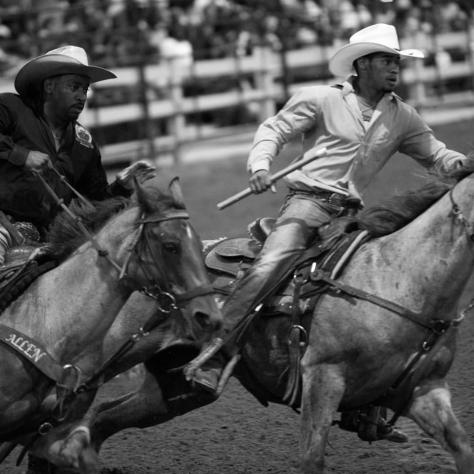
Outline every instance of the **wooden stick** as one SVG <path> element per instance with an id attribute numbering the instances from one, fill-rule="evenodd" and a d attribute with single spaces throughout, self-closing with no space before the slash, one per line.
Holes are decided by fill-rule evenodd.
<path id="1" fill-rule="evenodd" d="M 316 159 L 327 155 L 327 148 L 322 148 L 317 150 L 308 156 L 297 161 L 284 168 L 276 173 L 269 178 L 272 184 L 293 171 L 302 167 L 307 164 Z M 248 186 L 247 188 L 237 193 L 222 201 L 217 204 L 217 208 L 221 210 L 231 205 L 254 193 Z"/>

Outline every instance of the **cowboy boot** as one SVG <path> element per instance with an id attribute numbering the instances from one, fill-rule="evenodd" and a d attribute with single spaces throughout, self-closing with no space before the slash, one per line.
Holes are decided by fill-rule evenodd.
<path id="1" fill-rule="evenodd" d="M 220 379 L 226 364 L 224 357 L 220 354 L 216 354 L 204 364 L 204 365 L 197 369 L 192 379 L 192 383 L 193 387 L 203 390 L 217 396 L 217 391 Z"/>

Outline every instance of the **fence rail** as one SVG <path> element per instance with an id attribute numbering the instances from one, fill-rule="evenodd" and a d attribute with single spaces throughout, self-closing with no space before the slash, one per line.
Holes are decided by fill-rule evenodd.
<path id="1" fill-rule="evenodd" d="M 224 133 L 217 127 L 192 127 L 187 119 L 190 115 L 221 110 L 242 105 L 249 107 L 256 113 L 256 120 L 262 120 L 275 112 L 278 103 L 285 99 L 285 92 L 290 93 L 304 85 L 326 84 L 332 80 L 327 70 L 328 59 L 342 44 L 336 44 L 330 47 L 311 47 L 286 53 L 285 66 L 296 79 L 284 89 L 282 56 L 266 48 L 256 48 L 250 56 L 193 62 L 188 58 L 178 57 L 165 59 L 159 65 L 148 65 L 144 69 L 128 67 L 114 70 L 118 77 L 112 81 L 104 81 L 94 85 L 95 94 L 125 87 L 140 90 L 142 99 L 133 102 L 96 108 L 88 107 L 81 116 L 81 123 L 96 130 L 113 125 L 140 121 L 144 123 L 159 119 L 166 121 L 168 133 L 163 136 L 104 145 L 102 149 L 105 163 L 113 164 L 121 161 L 141 158 L 150 152 L 150 144 L 162 152 L 171 153 L 179 161 L 181 145 L 197 139 L 217 137 Z M 419 47 L 432 55 L 433 59 L 431 66 L 428 61 L 408 61 L 402 71 L 402 84 L 407 92 L 405 99 L 419 108 L 422 113 L 426 108 L 458 101 L 464 106 L 471 106 L 474 102 L 473 96 L 474 58 L 474 24 L 468 31 L 443 34 L 430 37 L 420 34 L 402 42 L 402 47 Z M 218 80 L 224 77 L 236 78 L 234 87 L 226 92 L 185 95 L 185 85 L 198 81 Z M 436 62 L 436 53 L 442 50 L 452 54 L 452 60 L 447 66 Z M 313 68 L 318 71 L 312 80 L 298 81 L 298 71 Z M 456 79 L 465 83 L 460 90 L 452 91 L 443 86 Z M 0 91 L 13 91 L 12 78 L 0 80 Z M 156 98 L 157 92 L 162 98 Z"/>

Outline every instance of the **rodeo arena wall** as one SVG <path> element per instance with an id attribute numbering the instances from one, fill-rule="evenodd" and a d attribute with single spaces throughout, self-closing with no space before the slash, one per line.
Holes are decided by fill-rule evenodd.
<path id="1" fill-rule="evenodd" d="M 1 2 L 12 5 L 0 7 L 0 64 L 3 70 L 0 91 L 13 91 L 12 79 L 18 69 L 28 58 L 65 42 L 87 46 L 88 41 L 96 41 L 89 49 L 115 72 L 119 79 L 97 83 L 92 89 L 88 107 L 81 116 L 81 122 L 92 130 L 101 147 L 105 165 L 111 169 L 142 158 L 157 160 L 160 164 L 177 163 L 191 159 L 219 157 L 224 158 L 234 151 L 245 152 L 250 147 L 251 135 L 260 120 L 272 115 L 298 87 L 333 82 L 327 67 L 328 58 L 347 40 L 347 34 L 370 22 L 401 22 L 401 43 L 426 51 L 426 60 L 411 62 L 403 67 L 400 95 L 417 108 L 430 124 L 468 119 L 474 117 L 474 22 L 470 2 L 383 1 L 337 2 L 318 1 L 294 2 L 199 1 L 175 2 L 171 0 L 83 2 L 41 0 L 33 2 Z M 247 28 L 244 24 L 249 18 L 266 23 L 263 31 Z M 326 20 L 332 23 L 332 36 L 321 25 Z M 237 13 L 242 24 L 229 23 L 231 15 Z M 104 54 L 113 38 L 116 44 L 114 50 Z M 199 24 L 199 19 L 211 23 L 212 30 Z M 118 45 L 120 34 L 129 41 Z M 220 50 L 215 40 L 221 30 Z M 29 3 L 30 9 L 22 13 L 22 6 Z M 281 10 L 266 11 L 277 4 Z"/>

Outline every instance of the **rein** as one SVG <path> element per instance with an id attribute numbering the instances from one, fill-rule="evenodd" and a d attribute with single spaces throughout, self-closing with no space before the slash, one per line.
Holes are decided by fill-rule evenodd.
<path id="1" fill-rule="evenodd" d="M 428 329 L 436 333 L 442 332 L 445 327 L 450 325 L 457 326 L 465 318 L 463 316 L 454 320 L 450 320 L 432 319 L 426 323 L 421 313 L 415 312 L 396 303 L 381 297 L 372 294 L 365 291 L 343 283 L 326 275 L 326 273 L 314 267 L 310 271 L 310 280 L 316 283 L 321 281 L 325 283 L 330 287 L 334 289 L 336 294 L 343 294 L 367 301 L 392 312 L 426 329 Z"/>
<path id="2" fill-rule="evenodd" d="M 74 222 L 78 226 L 81 231 L 91 243 L 96 250 L 99 256 L 106 258 L 111 265 L 120 272 L 121 268 L 115 261 L 110 258 L 108 251 L 101 248 L 94 237 L 85 226 L 80 218 L 73 213 L 65 204 L 63 199 L 58 197 L 57 195 L 51 187 L 42 176 L 40 173 L 35 171 L 34 173 L 40 181 L 57 205 L 59 205 Z M 85 204 L 92 205 L 89 201 L 72 187 L 65 179 L 64 176 L 60 175 L 56 168 L 52 167 L 53 170 L 60 176 L 62 181 L 67 184 L 67 185 Z"/>
<path id="3" fill-rule="evenodd" d="M 394 411 L 394 414 L 388 422 L 388 426 L 394 426 L 396 422 L 403 413 L 407 407 L 415 387 L 420 377 L 432 361 L 435 355 L 442 346 L 442 342 L 447 336 L 449 330 L 455 328 L 460 325 L 465 318 L 466 314 L 474 308 L 474 298 L 472 298 L 466 306 L 459 311 L 459 317 L 450 320 L 432 319 L 429 328 L 431 332 L 426 336 L 419 349 L 410 360 L 400 375 L 392 385 L 382 397 L 382 400 L 411 387 L 410 395 L 405 397 L 404 399 Z M 454 188 L 451 188 L 448 194 L 452 208 L 451 212 L 454 217 L 463 227 L 469 240 L 474 242 L 474 227 L 466 218 L 454 198 L 453 193 Z M 412 316 L 417 314 L 391 302 L 384 301 L 375 296 L 369 295 L 372 297 L 365 299 L 379 305 L 408 318 L 413 321 Z"/>
<path id="4" fill-rule="evenodd" d="M 343 283 L 331 277 L 319 269 L 313 264 L 310 273 L 310 280 L 315 282 L 322 281 L 335 290 L 336 293 L 343 293 L 361 299 L 368 301 L 374 304 L 397 314 L 413 322 L 418 325 L 430 330 L 436 335 L 441 335 L 450 327 L 456 327 L 461 323 L 468 311 L 474 308 L 474 297 L 464 309 L 460 311 L 458 318 L 449 320 L 435 319 L 425 322 L 422 314 L 415 312 L 396 303 Z M 469 240 L 474 241 L 474 227 L 466 218 L 454 198 L 453 193 L 454 188 L 451 188 L 448 194 L 449 196 L 452 208 L 452 213 L 457 221 L 461 223 L 465 230 Z M 431 345 L 428 343 L 423 343 L 424 348 Z"/>
<path id="5" fill-rule="evenodd" d="M 62 366 L 52 357 L 43 346 L 32 338 L 4 325 L 0 325 L 0 341 L 8 345 L 32 363 L 39 370 L 56 383 L 57 399 L 56 406 L 52 409 L 51 414 L 38 428 L 37 435 L 44 435 L 54 426 L 63 421 L 67 414 L 65 403 L 81 392 L 98 388 L 103 382 L 107 371 L 115 365 L 140 340 L 148 335 L 159 323 L 173 314 L 181 311 L 178 304 L 185 304 L 197 297 L 213 294 L 215 289 L 210 285 L 202 285 L 182 293 L 175 293 L 168 288 L 162 289 L 160 285 L 147 271 L 142 258 L 137 251 L 137 247 L 142 237 L 148 251 L 151 256 L 155 267 L 159 268 L 158 259 L 146 231 L 146 224 L 158 224 L 169 220 L 180 219 L 189 219 L 189 214 L 185 211 L 173 211 L 147 216 L 143 216 L 136 220 L 137 228 L 130 244 L 127 248 L 127 253 L 123 265 L 119 265 L 115 260 L 111 258 L 108 251 L 100 247 L 96 239 L 87 228 L 79 217 L 72 212 L 59 197 L 39 172 L 34 172 L 43 185 L 45 189 L 54 201 L 75 223 L 100 256 L 106 259 L 119 274 L 119 281 L 125 278 L 132 255 L 136 254 L 139 266 L 150 284 L 142 287 L 138 291 L 155 300 L 158 310 L 133 334 L 116 351 L 95 373 L 81 383 L 81 368 L 69 364 Z M 60 174 L 55 168 L 51 167 L 65 185 L 82 201 L 89 205 L 93 205 L 68 183 L 65 177 Z M 164 274 L 162 280 L 167 281 Z"/>
<path id="6" fill-rule="evenodd" d="M 323 283 L 337 295 L 345 295 L 366 301 L 388 310 L 428 330 L 418 350 L 410 359 L 399 376 L 377 403 L 382 405 L 384 399 L 388 399 L 399 393 L 409 390 L 409 396 L 405 396 L 395 409 L 392 418 L 387 422 L 392 427 L 407 407 L 417 382 L 441 347 L 450 330 L 458 327 L 465 318 L 466 314 L 474 308 L 474 298 L 460 311 L 458 317 L 451 319 L 433 319 L 426 321 L 422 313 L 417 313 L 394 302 L 339 281 L 328 273 L 318 268 L 314 262 L 309 273 L 309 280 L 316 284 Z M 451 213 L 454 217 L 463 227 L 469 240 L 474 242 L 474 227 L 463 214 L 453 195 L 453 188 L 451 188 L 448 195 L 452 206 Z M 306 340 L 300 337 L 297 341 L 302 348 L 306 347 Z M 315 290 L 304 294 L 307 296 L 321 290 Z M 298 384 L 292 383 L 289 387 L 296 387 Z M 291 332 L 289 342 L 291 353 Z M 298 346 L 297 353 L 302 349 Z M 295 308 L 298 306 L 295 300 Z M 297 286 L 295 283 L 295 294 Z M 291 400 L 295 400 L 294 396 Z"/>

